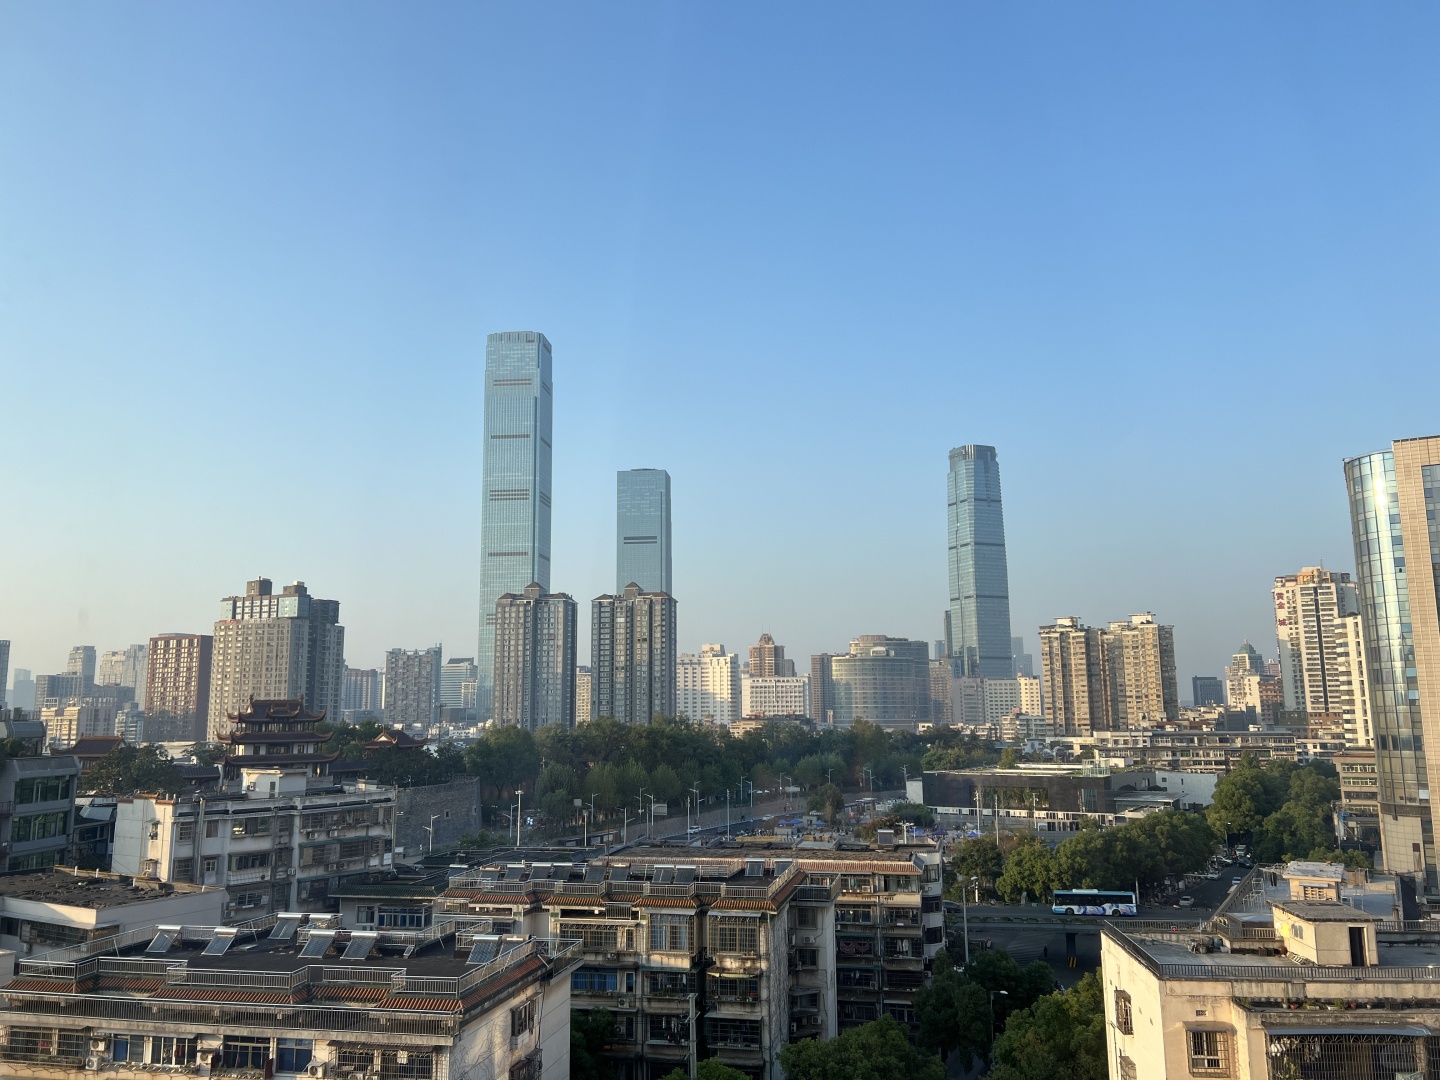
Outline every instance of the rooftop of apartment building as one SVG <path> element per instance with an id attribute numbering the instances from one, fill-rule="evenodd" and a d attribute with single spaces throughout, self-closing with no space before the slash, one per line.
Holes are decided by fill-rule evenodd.
<path id="1" fill-rule="evenodd" d="M 13 1008 L 24 1001 L 23 995 L 75 994 L 100 999 L 115 996 L 182 1003 L 211 1002 L 247 1006 L 326 1007 L 326 1014 L 311 1016 L 312 1024 L 337 1030 L 374 1028 L 374 1010 L 397 1010 L 431 1014 L 433 1031 L 405 1030 L 407 1034 L 454 1034 L 454 1020 L 529 979 L 561 972 L 579 960 L 578 942 L 490 934 L 488 920 L 452 919 L 419 931 L 350 931 L 339 928 L 338 917 L 281 913 L 239 926 L 155 926 L 20 960 L 15 977 L 0 989 Z"/>
<path id="2" fill-rule="evenodd" d="M 98 871 L 81 871 L 63 867 L 0 874 L 0 898 L 93 909 L 102 909 L 151 900 L 180 893 L 205 891 L 203 886 L 155 881 Z"/>

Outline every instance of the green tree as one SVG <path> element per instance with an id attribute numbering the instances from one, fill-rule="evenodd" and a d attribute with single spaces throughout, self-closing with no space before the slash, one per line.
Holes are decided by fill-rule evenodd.
<path id="1" fill-rule="evenodd" d="M 603 1052 L 607 1045 L 615 1041 L 618 1031 L 613 1013 L 598 1009 L 594 1010 L 572 1010 L 570 1018 L 571 1043 L 570 1052 L 570 1080 L 615 1080 L 618 1074 L 614 1066 L 603 1058 Z"/>
<path id="2" fill-rule="evenodd" d="M 718 1058 L 707 1058 L 696 1063 L 696 1080 L 748 1080 L 748 1075 L 725 1064 Z M 689 1080 L 688 1069 L 681 1067 L 677 1067 L 665 1076 L 662 1080 Z"/>
<path id="3" fill-rule="evenodd" d="M 191 749 L 189 756 L 195 760 L 195 764 L 209 766 L 214 765 L 221 761 L 227 754 L 226 748 L 220 744 L 210 743 L 196 743 Z"/>
<path id="4" fill-rule="evenodd" d="M 1056 863 L 1054 854 L 1038 837 L 1025 838 L 1006 859 L 1004 870 L 995 883 L 995 891 L 1008 902 L 1017 902 L 1026 894 L 1030 900 L 1037 900 L 1049 895 L 1055 886 Z"/>
<path id="5" fill-rule="evenodd" d="M 833 784 L 826 784 L 808 798 L 807 809 L 822 814 L 831 825 L 837 825 L 843 817 L 845 809 L 845 797 L 840 788 Z"/>
<path id="6" fill-rule="evenodd" d="M 952 1050 L 960 1052 L 967 1070 L 975 1056 L 983 1056 L 990 1043 L 991 1033 L 988 995 L 984 988 L 955 970 L 946 954 L 942 953 L 935 958 L 932 983 L 915 994 L 915 1009 L 919 1024 L 919 1040 L 922 1047 L 940 1054 L 943 1062 Z"/>
<path id="7" fill-rule="evenodd" d="M 1038 959 L 1022 969 L 1009 953 L 1001 949 L 987 949 L 972 953 L 971 961 L 963 970 L 964 976 L 990 993 L 997 994 L 995 1005 L 999 1020 L 1009 1012 L 1026 1008 L 1053 989 L 1054 977 L 1049 965 Z"/>
<path id="8" fill-rule="evenodd" d="M 945 1068 L 938 1057 L 917 1050 L 910 1042 L 908 1030 L 887 1014 L 874 1022 L 848 1030 L 831 1040 L 808 1039 L 785 1046 L 780 1052 L 780 1061 L 788 1080 L 946 1080 Z"/>
<path id="9" fill-rule="evenodd" d="M 1309 852 L 1305 859 L 1312 861 L 1338 863 L 1353 869 L 1374 869 L 1373 857 L 1367 852 L 1356 850 L 1342 850 L 1333 848 L 1317 847 Z"/>
<path id="10" fill-rule="evenodd" d="M 1012 769 L 1017 767 L 1020 762 L 1020 755 L 1018 750 L 1012 747 L 1002 750 L 998 763 L 998 767 L 1004 769 Z"/>
<path id="11" fill-rule="evenodd" d="M 1000 848 L 994 841 L 987 838 L 976 838 L 962 841 L 956 848 L 951 866 L 957 880 L 950 890 L 955 893 L 954 899 L 959 899 L 959 888 L 975 877 L 983 888 L 991 888 L 1004 869 L 1004 861 Z M 975 896 L 973 888 L 969 896 L 973 900 Z"/>
<path id="12" fill-rule="evenodd" d="M 152 744 L 138 747 L 123 745 L 96 761 L 79 779 L 78 790 L 100 795 L 177 794 L 185 789 L 185 782 L 179 770 L 170 760 L 163 747 Z"/>
<path id="13" fill-rule="evenodd" d="M 1206 818 L 1218 834 L 1225 835 L 1250 832 L 1259 826 L 1268 812 L 1268 797 L 1262 772 L 1249 755 L 1244 755 L 1230 772 L 1217 782 L 1211 805 L 1206 810 Z"/>
<path id="14" fill-rule="evenodd" d="M 1108 1075 L 1105 1036 L 1105 1022 L 1101 984 L 1092 971 L 1066 992 L 1045 995 L 1029 1008 L 1012 1013 L 994 1046 L 994 1068 L 988 1076 L 993 1080 L 1106 1080 Z"/>

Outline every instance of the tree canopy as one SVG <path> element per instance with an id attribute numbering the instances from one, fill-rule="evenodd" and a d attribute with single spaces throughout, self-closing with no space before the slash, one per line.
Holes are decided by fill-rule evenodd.
<path id="1" fill-rule="evenodd" d="M 696 1080 L 749 1080 L 746 1073 L 726 1065 L 717 1058 L 707 1058 L 696 1063 Z M 663 1080 L 689 1080 L 688 1070 L 683 1067 L 678 1067 L 664 1076 Z"/>
<path id="2" fill-rule="evenodd" d="M 788 1080 L 946 1080 L 945 1068 L 938 1057 L 916 1049 L 910 1041 L 907 1029 L 887 1014 L 860 1027 L 847 1030 L 830 1040 L 808 1039 L 789 1044 L 780 1050 L 780 1061 Z"/>
<path id="3" fill-rule="evenodd" d="M 171 761 L 163 747 L 156 744 L 141 746 L 121 745 L 92 764 L 79 779 L 78 790 L 98 795 L 133 795 L 138 793 L 177 794 L 185 789 L 185 782 L 180 771 Z"/>
<path id="4" fill-rule="evenodd" d="M 1092 971 L 1067 991 L 1044 995 L 1027 1008 L 1011 1013 L 994 1045 L 994 1067 L 988 1076 L 994 1080 L 1106 1080 L 1108 1075 L 1102 986 Z"/>
<path id="5" fill-rule="evenodd" d="M 1247 754 L 1217 783 L 1214 799 L 1205 814 L 1218 835 L 1248 834 L 1255 858 L 1268 863 L 1307 857 L 1311 851 L 1333 848 L 1336 840 L 1332 819 L 1332 804 L 1339 799 L 1339 787 L 1333 766 L 1319 761 L 1303 765 L 1275 759 L 1262 766 Z"/>

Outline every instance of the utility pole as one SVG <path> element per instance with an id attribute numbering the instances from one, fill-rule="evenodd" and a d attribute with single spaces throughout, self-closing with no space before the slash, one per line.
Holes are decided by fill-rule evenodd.
<path id="1" fill-rule="evenodd" d="M 696 1046 L 697 1044 L 695 1027 L 697 1015 L 696 1002 L 696 994 L 690 992 L 688 999 L 689 1046 L 688 1051 L 688 1075 L 691 1080 L 695 1080 L 697 1073 Z"/>
<path id="2" fill-rule="evenodd" d="M 521 847 L 521 831 L 522 825 L 521 808 L 523 796 L 523 791 L 517 790 L 516 829 L 516 845 L 517 849 Z"/>
<path id="3" fill-rule="evenodd" d="M 730 818 L 731 790 L 727 786 L 726 793 L 726 838 L 730 839 L 731 823 Z"/>
<path id="4" fill-rule="evenodd" d="M 688 790 L 694 795 L 695 815 L 695 824 L 697 828 L 701 825 L 701 812 L 700 808 L 701 804 L 700 795 L 700 791 L 697 784 Z M 687 831 L 687 840 L 689 835 Z"/>

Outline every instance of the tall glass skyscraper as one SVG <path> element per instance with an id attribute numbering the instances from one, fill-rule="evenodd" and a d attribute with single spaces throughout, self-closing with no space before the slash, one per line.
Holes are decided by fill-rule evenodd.
<path id="1" fill-rule="evenodd" d="M 629 583 L 639 584 L 642 592 L 672 594 L 671 523 L 671 484 L 668 471 L 656 469 L 633 469 L 617 473 L 617 576 L 616 593 L 621 594 Z"/>
<path id="2" fill-rule="evenodd" d="M 1427 893 L 1440 891 L 1436 859 L 1433 787 L 1426 747 L 1440 744 L 1440 547 L 1440 437 L 1396 441 L 1390 450 L 1345 461 L 1356 562 L 1356 582 L 1367 657 L 1369 700 L 1376 752 L 1380 832 L 1386 870 L 1414 875 Z"/>
<path id="3" fill-rule="evenodd" d="M 550 583 L 552 441 L 552 410 L 553 402 L 551 345 L 542 333 L 526 331 L 489 334 L 486 353 L 481 536 L 482 571 L 477 652 L 477 716 L 483 721 L 491 716 L 494 669 L 495 608 L 497 600 L 506 593 L 521 594 L 532 581 L 548 594 Z"/>
<path id="4" fill-rule="evenodd" d="M 950 604 L 947 628 L 953 670 L 956 676 L 1007 679 L 1014 677 L 1004 526 L 998 462 L 994 446 L 968 445 L 950 450 L 948 482 L 948 547 Z"/>

